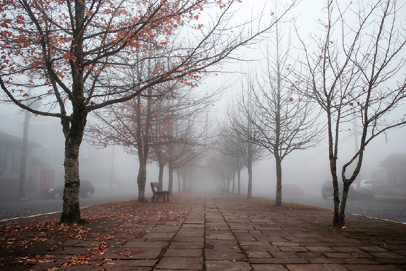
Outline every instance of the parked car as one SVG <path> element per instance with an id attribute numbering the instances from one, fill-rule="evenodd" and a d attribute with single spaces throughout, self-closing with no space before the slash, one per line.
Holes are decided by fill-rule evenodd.
<path id="1" fill-rule="evenodd" d="M 374 198 L 374 196 L 372 192 L 366 189 L 356 189 L 352 186 L 350 186 L 349 189 L 349 198 L 352 199 L 370 199 Z M 323 199 L 327 199 L 329 197 L 333 197 L 334 190 L 333 187 L 332 181 L 326 181 L 322 186 L 321 191 L 322 197 Z M 344 184 L 340 180 L 338 183 L 340 195 L 342 193 L 343 185 Z"/>
<path id="2" fill-rule="evenodd" d="M 390 184 L 382 182 L 383 181 L 378 181 L 370 179 L 360 180 L 360 185 L 359 189 L 366 189 L 370 191 L 375 194 L 390 194 L 392 191 L 392 187 Z M 358 189 L 357 185 L 355 182 L 352 184 L 353 188 Z"/>
<path id="3" fill-rule="evenodd" d="M 95 189 L 91 182 L 87 180 L 82 180 L 80 184 L 80 188 L 79 195 L 82 197 L 88 197 L 88 198 L 92 197 L 93 193 L 95 193 Z M 49 189 L 46 193 L 46 195 L 48 198 L 52 198 L 57 199 L 62 197 L 63 195 L 64 188 L 63 186 L 59 186 L 54 188 Z"/>
<path id="4" fill-rule="evenodd" d="M 325 182 L 324 182 L 321 188 L 321 192 L 322 196 L 323 199 L 327 199 L 329 197 L 333 197 L 334 189 L 333 191 L 333 186 L 331 181 L 327 181 Z"/>

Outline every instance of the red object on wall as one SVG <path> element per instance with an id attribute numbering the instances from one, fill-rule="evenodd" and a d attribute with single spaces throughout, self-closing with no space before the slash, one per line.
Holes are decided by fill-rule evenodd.
<path id="1" fill-rule="evenodd" d="M 40 195 L 44 195 L 46 192 L 48 190 L 54 187 L 54 170 L 52 169 L 50 170 L 41 170 L 40 175 L 40 182 L 39 193 Z"/>

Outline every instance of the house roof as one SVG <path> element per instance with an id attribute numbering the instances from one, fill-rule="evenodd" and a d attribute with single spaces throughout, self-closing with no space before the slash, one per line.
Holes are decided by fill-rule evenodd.
<path id="1" fill-rule="evenodd" d="M 388 168 L 397 167 L 401 167 L 406 168 L 406 153 L 396 153 L 392 154 L 389 154 L 382 162 L 377 165 L 379 167 Z"/>
<path id="2" fill-rule="evenodd" d="M 18 147 L 22 147 L 22 143 L 23 139 L 19 137 L 13 136 L 0 131 L 0 146 Z M 28 141 L 28 147 L 35 148 L 43 147 L 41 145 L 34 142 Z"/>

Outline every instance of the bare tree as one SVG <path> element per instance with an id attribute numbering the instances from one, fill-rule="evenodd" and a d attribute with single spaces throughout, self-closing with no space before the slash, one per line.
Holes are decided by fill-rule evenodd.
<path id="1" fill-rule="evenodd" d="M 246 93 L 250 96 L 250 92 L 244 91 L 244 84 L 242 83 L 241 95 L 237 96 L 237 100 L 231 102 L 227 109 L 227 121 L 224 125 L 229 127 L 238 139 L 239 145 L 239 155 L 243 157 L 245 166 L 248 172 L 248 186 L 247 197 L 248 199 L 252 197 L 252 184 L 253 172 L 252 168 L 255 162 L 261 160 L 265 155 L 263 146 L 253 143 L 253 138 L 257 138 L 258 136 L 252 123 L 253 117 L 252 112 L 253 101 L 249 98 L 244 102 L 243 98 Z M 239 183 L 238 195 L 240 193 L 240 181 Z"/>
<path id="2" fill-rule="evenodd" d="M 144 93 L 153 86 L 170 81 L 179 81 L 192 87 L 199 72 L 203 72 L 226 59 L 231 59 L 234 51 L 238 48 L 248 44 L 272 27 L 274 20 L 264 27 L 259 27 L 257 31 L 245 30 L 242 24 L 235 27 L 230 25 L 229 11 L 236 1 L 217 1 L 195 0 L 175 1 L 165 0 L 129 1 L 125 0 L 111 1 L 86 0 L 82 1 L 38 1 L 14 0 L 0 6 L 0 11 L 2 15 L 0 29 L 0 52 L 1 62 L 0 84 L 4 94 L 3 101 L 11 102 L 26 110 L 36 114 L 60 118 L 65 139 L 65 186 L 61 222 L 74 222 L 81 221 L 79 204 L 79 151 L 89 112 L 114 104 L 130 100 Z M 153 58 L 147 54 L 159 49 L 160 53 L 159 59 L 167 59 L 150 72 L 150 77 L 139 77 L 135 84 L 128 84 L 122 69 L 137 65 L 141 60 L 134 55 L 141 51 L 146 58 Z M 220 14 L 211 23 L 201 24 L 196 21 L 203 9 L 215 5 L 220 8 Z M 41 99 L 45 105 L 42 109 L 35 109 L 30 105 Z M 189 30 L 192 35 L 180 34 L 181 28 Z M 27 87 L 32 87 L 31 96 L 26 91 Z"/>
<path id="3" fill-rule="evenodd" d="M 400 105 L 405 97 L 406 78 L 404 73 L 405 57 L 406 32 L 398 17 L 403 4 L 399 7 L 396 1 L 389 0 L 379 1 L 369 1 L 365 3 L 340 5 L 338 1 L 328 0 L 325 7 L 326 15 L 326 20 L 320 23 L 321 31 L 311 37 L 311 46 L 299 37 L 302 44 L 305 57 L 303 63 L 305 71 L 299 72 L 294 86 L 301 94 L 305 95 L 317 103 L 324 112 L 328 126 L 327 130 L 330 168 L 334 190 L 334 213 L 333 224 L 340 227 L 345 225 L 345 210 L 349 188 L 356 178 L 360 171 L 366 146 L 379 135 L 394 127 L 405 124 L 406 120 L 405 114 L 397 115 L 391 114 L 396 107 Z M 341 176 L 343 183 L 343 189 L 340 203 L 337 166 L 339 154 L 339 141 L 340 131 L 345 128 L 346 123 L 355 119 L 358 120 L 361 136 L 359 140 L 359 147 L 348 161 L 344 162 L 341 171 Z M 354 170 L 348 171 L 350 165 L 354 166 Z"/>
<path id="4" fill-rule="evenodd" d="M 153 144 L 154 155 L 150 157 L 159 164 L 159 182 L 162 186 L 163 168 L 168 165 L 169 177 L 168 190 L 172 193 L 173 179 L 173 169 L 179 168 L 188 164 L 190 167 L 192 161 L 197 161 L 205 151 L 208 138 L 208 121 L 206 116 L 212 104 L 220 98 L 224 88 L 218 88 L 213 90 L 198 92 L 187 89 L 178 89 L 171 99 L 164 100 L 161 106 L 166 109 L 164 114 L 160 115 L 161 121 L 156 121 L 164 125 L 156 125 L 157 130 L 156 133 L 163 136 L 155 138 L 160 141 Z"/>
<path id="5" fill-rule="evenodd" d="M 210 169 L 211 169 L 219 176 L 221 181 L 220 184 L 220 188 L 222 189 L 226 189 L 228 192 L 230 189 L 230 182 L 233 178 L 235 175 L 235 168 L 229 158 L 219 151 L 215 150 L 217 151 L 212 153 L 209 159 L 210 160 L 208 164 Z"/>
<path id="6" fill-rule="evenodd" d="M 155 100 L 144 98 L 138 96 L 129 101 L 115 105 L 110 105 L 97 112 L 93 113 L 94 117 L 89 122 L 86 129 L 86 139 L 95 145 L 105 147 L 112 145 L 122 146 L 128 153 L 138 155 L 139 168 L 137 177 L 138 187 L 138 201 L 142 202 L 145 201 L 145 197 L 146 167 L 152 142 L 151 129 L 154 124 L 152 119 L 153 115 L 159 113 L 153 108 Z"/>
<path id="7" fill-rule="evenodd" d="M 221 91 L 221 88 L 211 93 L 205 92 L 201 95 L 195 95 L 189 90 L 166 84 L 167 86 L 159 86 L 163 90 L 171 89 L 171 95 L 164 97 L 138 97 L 124 103 L 109 106 L 94 114 L 96 118 L 91 120 L 86 130 L 87 139 L 94 144 L 104 147 L 111 145 L 123 146 L 130 153 L 137 153 L 139 162 L 138 185 L 138 201 L 145 201 L 146 168 L 147 160 L 156 161 L 159 166 L 159 182 L 162 187 L 164 166 L 168 165 L 170 182 L 168 189 L 172 191 L 171 175 L 174 167 L 179 167 L 200 155 L 205 146 L 205 125 L 199 120 L 200 116 L 217 98 Z"/>
<path id="8" fill-rule="evenodd" d="M 192 108 L 193 112 L 192 114 L 186 114 L 189 116 L 185 119 L 181 120 L 175 122 L 171 131 L 173 138 L 171 142 L 169 142 L 169 151 L 168 168 L 169 178 L 168 189 L 172 194 L 173 186 L 173 171 L 186 166 L 191 166 L 199 161 L 207 149 L 207 144 L 208 136 L 207 132 L 208 128 L 208 123 L 207 119 L 203 120 L 201 114 L 200 114 Z"/>
<path id="9" fill-rule="evenodd" d="M 242 154 L 244 151 L 243 147 L 244 147 L 242 142 L 234 130 L 224 124 L 220 126 L 219 133 L 218 138 L 219 136 L 217 151 L 222 154 L 221 158 L 226 160 L 233 172 L 232 177 L 233 181 L 232 190 L 232 194 L 234 194 L 235 184 L 235 173 L 237 173 L 238 187 L 238 196 L 240 193 L 240 175 L 241 171 L 244 167 L 244 158 Z M 229 182 L 227 185 L 227 189 L 229 189 Z"/>
<path id="10" fill-rule="evenodd" d="M 143 96 L 139 95 L 128 101 L 118 104 L 108 105 L 101 110 L 92 112 L 95 118 L 92 118 L 86 129 L 86 139 L 95 145 L 106 147 L 109 145 L 121 145 L 130 153 L 138 153 L 139 168 L 137 177 L 138 191 L 138 201 L 145 202 L 145 188 L 147 173 L 146 168 L 152 142 L 151 135 L 151 128 L 154 124 L 152 120 L 153 116 L 165 113 L 157 110 L 156 102 L 156 98 L 159 93 L 156 88 L 150 87 Z M 149 58 L 146 63 L 138 61 L 137 65 L 124 70 L 128 84 L 135 84 L 140 81 L 140 77 L 150 78 L 149 72 L 152 70 L 152 62 Z M 166 91 L 168 92 L 173 89 L 169 87 Z M 139 60 L 140 54 L 136 54 Z"/>
<path id="11" fill-rule="evenodd" d="M 235 162 L 237 172 L 238 186 L 237 194 L 240 195 L 241 183 L 240 172 L 243 167 L 246 167 L 248 172 L 248 184 L 247 198 L 252 198 L 252 170 L 253 164 L 263 158 L 264 152 L 262 147 L 254 144 L 248 140 L 249 136 L 242 134 L 243 132 L 252 133 L 251 125 L 248 117 L 238 110 L 238 106 L 231 104 L 227 109 L 227 115 L 228 119 L 221 126 L 219 134 L 227 143 L 226 155 L 231 157 L 235 157 L 236 161 Z M 244 130 L 240 128 L 244 126 Z"/>
<path id="12" fill-rule="evenodd" d="M 292 75 L 292 66 L 289 62 L 289 58 L 290 42 L 283 44 L 283 36 L 280 34 L 279 23 L 275 25 L 275 32 L 273 45 L 275 49 L 275 53 L 270 50 L 271 46 L 267 44 L 267 49 L 264 57 L 266 61 L 266 65 L 262 77 L 255 82 L 252 77 L 247 79 L 247 85 L 241 100 L 239 103 L 244 113 L 249 119 L 249 126 L 245 125 L 239 125 L 236 121 L 234 125 L 248 141 L 261 146 L 269 151 L 275 157 L 276 175 L 276 197 L 275 206 L 280 206 L 282 202 L 282 160 L 293 151 L 307 149 L 314 146 L 320 142 L 320 131 L 317 124 L 318 113 L 314 111 L 315 105 L 302 99 L 293 93 L 293 89 L 287 78 Z"/>

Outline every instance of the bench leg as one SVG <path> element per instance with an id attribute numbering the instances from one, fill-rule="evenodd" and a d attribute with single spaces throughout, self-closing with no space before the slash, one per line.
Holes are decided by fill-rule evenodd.
<path id="1" fill-rule="evenodd" d="M 153 196 L 151 200 L 151 202 L 159 202 L 159 199 L 162 198 L 162 201 L 165 202 L 169 202 L 169 190 L 168 192 L 162 193 L 158 193 L 154 195 Z"/>

